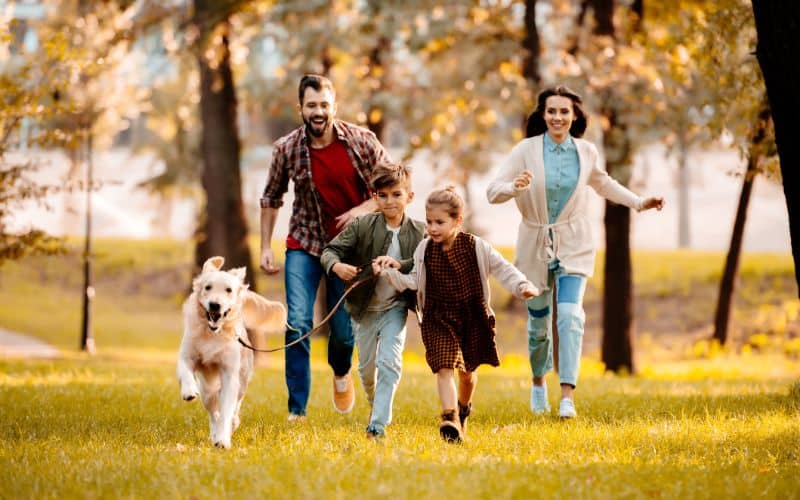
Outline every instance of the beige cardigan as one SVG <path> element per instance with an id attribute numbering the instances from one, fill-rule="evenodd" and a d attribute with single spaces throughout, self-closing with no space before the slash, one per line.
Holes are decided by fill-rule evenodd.
<path id="1" fill-rule="evenodd" d="M 489 309 L 490 314 L 494 315 L 490 302 L 490 289 L 488 279 L 489 274 L 494 276 L 500 283 L 505 288 L 518 298 L 522 298 L 522 292 L 528 285 L 532 285 L 521 272 L 510 263 L 496 250 L 487 242 L 479 237 L 475 236 L 475 243 L 477 259 L 485 301 Z M 426 279 L 426 269 L 424 260 L 426 248 L 431 239 L 426 237 L 416 247 L 413 257 L 414 264 L 412 270 L 407 274 L 400 273 L 397 269 L 389 268 L 382 269 L 382 275 L 386 276 L 390 284 L 399 291 L 409 289 L 417 291 L 417 311 L 418 319 L 421 323 L 422 319 L 421 312 L 424 308 Z"/>
<path id="2" fill-rule="evenodd" d="M 557 258 L 566 272 L 590 277 L 593 273 L 596 253 L 591 225 L 587 217 L 587 201 L 589 185 L 602 197 L 640 211 L 643 200 L 609 176 L 605 170 L 596 147 L 590 142 L 573 137 L 579 157 L 580 170 L 577 186 L 554 224 L 550 225 L 546 202 L 543 134 L 520 141 L 513 149 L 507 162 L 487 188 L 487 196 L 490 203 L 501 203 L 513 198 L 522 214 L 516 248 L 516 266 L 541 290 L 548 289 L 548 263 Z M 524 170 L 533 171 L 533 180 L 528 189 L 515 190 L 512 180 Z M 550 227 L 553 233 L 552 239 L 549 232 Z"/>

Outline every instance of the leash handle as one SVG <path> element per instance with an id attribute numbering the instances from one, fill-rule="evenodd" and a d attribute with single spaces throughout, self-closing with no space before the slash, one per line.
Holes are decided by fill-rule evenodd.
<path id="1" fill-rule="evenodd" d="M 377 276 L 370 276 L 361 279 L 351 284 L 346 290 L 334 306 L 318 325 L 310 330 L 305 334 L 291 342 L 280 347 L 268 349 L 259 349 L 252 346 L 245 342 L 241 337 L 236 337 L 241 345 L 256 352 L 269 353 L 280 351 L 297 344 L 307 338 L 320 329 L 326 324 L 341 305 L 347 296 L 357 287 L 375 278 Z M 359 272 L 366 266 L 359 266 Z M 296 330 L 292 326 L 287 324 L 291 329 Z"/>

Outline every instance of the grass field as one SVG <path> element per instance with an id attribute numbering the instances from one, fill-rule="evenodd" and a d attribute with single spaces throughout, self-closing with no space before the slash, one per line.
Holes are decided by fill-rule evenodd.
<path id="1" fill-rule="evenodd" d="M 257 370 L 242 410 L 242 424 L 229 451 L 214 449 L 209 440 L 206 414 L 200 404 L 181 401 L 173 369 L 180 337 L 180 304 L 191 276 L 191 248 L 187 242 L 106 240 L 96 242 L 93 320 L 99 355 L 90 358 L 78 352 L 81 266 L 77 251 L 59 258 L 35 258 L 7 264 L 0 269 L 0 327 L 34 335 L 62 349 L 62 360 L 0 360 L 0 498 L 283 498 L 567 498 L 800 498 L 800 311 L 790 255 L 744 255 L 733 314 L 733 342 L 724 350 L 706 342 L 724 256 L 720 253 L 642 252 L 634 255 L 638 367 L 637 377 L 606 375 L 595 350 L 599 339 L 601 266 L 586 291 L 587 329 L 575 421 L 533 416 L 528 409 L 530 383 L 525 348 L 525 313 L 518 303 L 506 308 L 507 294 L 497 288 L 493 293 L 502 357 L 501 369 L 482 368 L 466 443 L 451 446 L 438 439 L 435 382 L 425 366 L 418 337 L 411 323 L 403 376 L 396 400 L 395 420 L 384 443 L 371 443 L 363 437 L 369 409 L 360 392 L 353 415 L 338 416 L 330 404 L 331 372 L 324 364 L 325 348 L 320 338 L 312 342 L 313 380 L 308 421 L 294 427 L 286 421 L 286 397 L 281 354 L 266 356 Z M 274 299 L 283 300 L 282 280 L 259 278 L 258 291 Z M 557 378 L 549 376 L 551 404 L 556 405 Z M 280 345 L 278 335 L 267 342 Z"/>
<path id="2" fill-rule="evenodd" d="M 154 498 L 283 498 L 528 498 L 535 497 L 798 498 L 800 494 L 800 387 L 791 385 L 800 373 L 796 364 L 784 364 L 781 377 L 766 376 L 777 360 L 755 359 L 745 371 L 713 360 L 632 379 L 586 373 L 579 389 L 579 418 L 573 421 L 533 416 L 527 408 L 529 385 L 525 369 L 482 369 L 466 443 L 450 446 L 437 438 L 435 380 L 418 364 L 408 364 L 396 399 L 395 420 L 384 443 L 372 443 L 363 436 L 369 406 L 360 398 L 352 415 L 336 415 L 329 402 L 330 371 L 316 365 L 308 421 L 297 426 L 285 422 L 285 391 L 280 366 L 258 369 L 242 410 L 242 425 L 234 436 L 232 450 L 218 450 L 209 444 L 206 415 L 200 404 L 181 401 L 170 361 L 161 358 L 139 361 L 101 358 L 51 361 L 0 362 L 0 496 L 7 498 L 121 497 Z"/>

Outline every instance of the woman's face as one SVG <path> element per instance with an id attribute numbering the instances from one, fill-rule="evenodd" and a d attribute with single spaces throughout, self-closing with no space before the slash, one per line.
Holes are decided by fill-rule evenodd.
<path id="1" fill-rule="evenodd" d="M 547 98 L 545 102 L 544 118 L 549 136 L 556 140 L 563 140 L 567 135 L 572 124 L 576 118 L 574 111 L 572 100 L 567 97 L 555 95 Z"/>

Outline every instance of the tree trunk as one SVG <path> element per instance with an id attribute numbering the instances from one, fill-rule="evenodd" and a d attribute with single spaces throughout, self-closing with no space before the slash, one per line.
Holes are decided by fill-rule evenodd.
<path id="1" fill-rule="evenodd" d="M 720 283 L 719 294 L 715 315 L 713 338 L 718 340 L 721 346 L 727 342 L 730 311 L 735 285 L 735 280 L 738 270 L 745 224 L 753 183 L 757 173 L 754 158 L 749 157 L 738 205 L 729 248 L 726 258 L 723 275 Z"/>
<path id="2" fill-rule="evenodd" d="M 678 244 L 679 248 L 688 248 L 690 245 L 690 219 L 689 221 L 690 207 L 689 195 L 690 187 L 690 177 L 687 165 L 688 149 L 688 143 L 684 127 L 679 127 L 679 155 L 678 166 L 679 170 L 678 193 L 679 202 L 678 205 L 679 216 L 678 227 Z"/>
<path id="3" fill-rule="evenodd" d="M 604 35 L 614 37 L 615 33 L 613 21 L 614 7 L 614 0 L 591 0 L 591 4 L 594 11 L 595 23 L 594 34 L 599 35 Z"/>
<path id="4" fill-rule="evenodd" d="M 794 260 L 796 280 L 800 297 L 800 192 L 800 143 L 795 139 L 793 131 L 794 122 L 800 114 L 800 94 L 797 90 L 800 86 L 800 65 L 787 63 L 790 54 L 800 54 L 800 39 L 797 35 L 797 29 L 800 25 L 800 2 L 778 2 L 767 0 L 752 0 L 758 39 L 756 54 L 764 77 L 771 109 L 789 219 L 792 252 Z"/>
<path id="5" fill-rule="evenodd" d="M 370 72 L 370 76 L 379 82 L 378 86 L 371 91 L 369 102 L 369 108 L 367 114 L 367 121 L 368 127 L 376 136 L 378 140 L 382 140 L 385 126 L 385 111 L 381 106 L 375 96 L 385 87 L 386 77 L 388 66 L 385 59 L 391 47 L 391 41 L 387 36 L 380 35 L 375 47 L 371 50 L 369 56 Z"/>
<path id="6" fill-rule="evenodd" d="M 200 106 L 202 125 L 201 149 L 203 161 L 202 185 L 206 195 L 206 207 L 198 229 L 194 261 L 199 268 L 207 258 L 217 255 L 225 257 L 225 267 L 245 267 L 250 288 L 255 290 L 255 280 L 247 238 L 247 226 L 241 194 L 240 145 L 237 127 L 237 102 L 230 64 L 229 39 L 229 26 L 226 19 L 220 27 L 222 37 L 214 61 L 207 60 L 205 49 L 199 51 L 198 59 L 200 70 Z M 199 0 L 195 0 L 195 15 L 202 20 L 211 17 L 212 3 Z M 202 40 L 209 40 L 209 35 L 217 26 L 201 26 Z"/>
<path id="7" fill-rule="evenodd" d="M 633 323 L 632 276 L 630 244 L 630 208 L 606 201 L 605 223 L 606 243 L 603 300 L 603 323 L 602 360 L 608 370 L 616 372 L 624 369 L 629 373 L 634 373 L 633 346 L 632 335 Z"/>
<path id="8" fill-rule="evenodd" d="M 536 0 L 526 0 L 524 20 L 525 28 L 525 36 L 522 42 L 524 53 L 524 58 L 522 70 L 523 76 L 532 84 L 537 87 L 541 82 L 541 78 L 539 70 L 540 47 L 540 43 L 538 31 L 536 24 Z"/>

